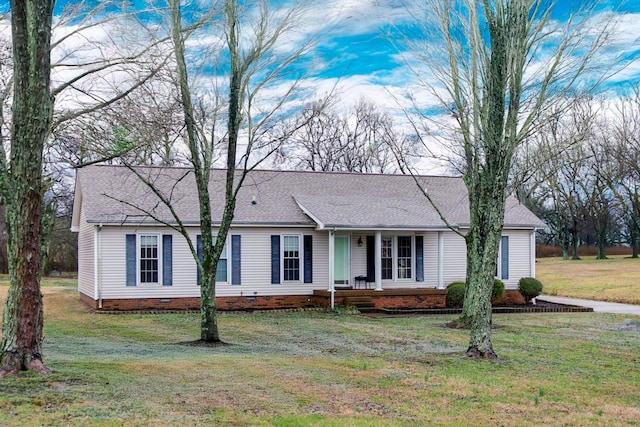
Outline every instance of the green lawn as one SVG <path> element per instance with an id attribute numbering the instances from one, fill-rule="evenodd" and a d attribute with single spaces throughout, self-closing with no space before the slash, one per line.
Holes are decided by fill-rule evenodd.
<path id="1" fill-rule="evenodd" d="M 419 316 L 376 319 L 360 316 L 314 312 L 221 314 L 220 320 L 221 335 L 228 345 L 213 347 L 188 345 L 199 336 L 197 314 L 134 315 L 93 314 L 81 305 L 76 292 L 69 286 L 45 286 L 45 332 L 44 361 L 53 371 L 45 378 L 28 372 L 0 380 L 0 425 L 83 425 L 129 426 L 140 425 L 315 426 L 351 426 L 484 425 L 531 426 L 544 425 L 601 426 L 640 425 L 640 317 L 586 313 L 495 315 L 494 346 L 501 358 L 497 361 L 472 361 L 461 358 L 467 344 L 467 331 L 444 328 L 452 316 Z M 0 284 L 0 294 L 6 294 L 6 284 Z"/>
<path id="2" fill-rule="evenodd" d="M 563 260 L 559 258 L 541 258 L 537 260 L 536 269 L 536 276 L 544 285 L 544 293 L 553 295 L 638 304 L 640 304 L 640 259 L 634 259 L 623 256 L 613 256 L 605 260 L 597 260 L 592 257 L 584 257 L 580 260 Z"/>

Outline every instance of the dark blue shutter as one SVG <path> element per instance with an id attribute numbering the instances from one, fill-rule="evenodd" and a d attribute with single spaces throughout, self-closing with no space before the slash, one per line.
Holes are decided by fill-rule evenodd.
<path id="1" fill-rule="evenodd" d="M 271 238 L 271 284 L 280 284 L 280 235 L 272 235 Z"/>
<path id="2" fill-rule="evenodd" d="M 172 235 L 162 235 L 162 269 L 163 277 L 162 282 L 163 286 L 172 286 Z"/>
<path id="3" fill-rule="evenodd" d="M 312 261 L 312 257 L 313 253 L 312 248 L 312 235 L 305 235 L 303 238 L 304 275 L 304 283 L 313 283 Z"/>
<path id="4" fill-rule="evenodd" d="M 501 241 L 501 280 L 505 280 L 509 279 L 509 236 L 502 236 Z"/>
<path id="5" fill-rule="evenodd" d="M 231 238 L 232 276 L 232 285 L 241 285 L 241 235 L 232 235 Z"/>
<path id="6" fill-rule="evenodd" d="M 204 262 L 203 261 L 203 259 L 202 242 L 201 235 L 197 235 L 196 238 L 196 245 L 197 255 L 200 263 Z M 200 269 L 197 265 L 197 285 L 200 286 L 201 284 L 201 274 Z"/>
<path id="7" fill-rule="evenodd" d="M 416 282 L 424 282 L 424 240 L 423 236 L 415 236 L 416 252 Z"/>
<path id="8" fill-rule="evenodd" d="M 367 277 L 366 282 L 375 282 L 375 240 L 375 236 L 366 236 L 366 255 Z"/>
<path id="9" fill-rule="evenodd" d="M 137 281 L 136 272 L 136 234 L 127 234 L 126 237 L 126 286 L 136 286 Z"/>

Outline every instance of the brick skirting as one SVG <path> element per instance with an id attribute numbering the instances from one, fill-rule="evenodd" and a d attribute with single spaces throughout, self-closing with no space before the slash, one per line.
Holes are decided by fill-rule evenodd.
<path id="1" fill-rule="evenodd" d="M 427 309 L 444 308 L 446 304 L 446 290 L 430 289 L 395 289 L 382 291 L 368 290 L 344 290 L 335 292 L 335 304 L 339 306 L 349 304 L 349 299 L 365 298 L 370 300 L 377 309 Z M 313 295 L 241 296 L 216 298 L 217 308 L 222 311 L 243 311 L 309 308 L 330 306 L 330 292 L 324 291 L 315 291 Z M 111 311 L 164 310 L 200 310 L 200 297 L 176 298 L 104 299 L 100 309 L 97 301 L 80 292 L 80 298 L 82 302 L 94 310 Z M 493 302 L 494 306 L 520 304 L 524 305 L 524 299 L 518 291 L 508 289 L 501 298 Z"/>
<path id="2" fill-rule="evenodd" d="M 446 290 L 430 289 L 394 289 L 381 291 L 369 290 L 345 290 L 335 291 L 334 299 L 335 305 L 350 305 L 350 301 L 361 300 L 370 300 L 374 307 L 380 309 L 417 309 L 444 308 L 446 304 Z M 327 291 L 314 291 L 314 296 L 319 305 L 325 307 L 329 307 L 331 294 Z"/>
<path id="3" fill-rule="evenodd" d="M 80 300 L 94 310 L 111 311 L 184 310 L 200 310 L 200 297 L 178 298 L 149 298 L 127 299 L 103 299 L 101 309 L 99 303 L 86 295 L 80 293 Z M 217 309 L 222 311 L 259 310 L 306 308 L 317 307 L 314 297 L 305 295 L 299 296 L 277 295 L 279 296 L 220 297 L 216 298 Z"/>

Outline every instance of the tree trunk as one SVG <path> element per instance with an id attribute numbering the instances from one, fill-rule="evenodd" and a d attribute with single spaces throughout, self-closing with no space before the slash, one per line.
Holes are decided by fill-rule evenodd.
<path id="1" fill-rule="evenodd" d="M 40 289 L 41 255 L 41 224 L 43 212 L 43 185 L 42 178 L 43 148 L 49 133 L 53 104 L 50 91 L 50 41 L 53 0 L 11 1 L 12 33 L 14 64 L 14 90 L 11 143 L 11 154 L 9 170 L 3 170 L 2 190 L 6 198 L 10 286 L 3 317 L 3 332 L 0 377 L 22 370 L 31 369 L 45 375 L 48 371 L 42 363 L 43 312 L 42 295 Z"/>
<path id="2" fill-rule="evenodd" d="M 578 232 L 576 231 L 572 231 L 572 247 L 573 249 L 572 260 L 580 260 L 579 253 L 578 255 L 579 241 Z M 574 222 L 574 230 L 577 226 L 577 222 Z"/>
<path id="3" fill-rule="evenodd" d="M 598 253 L 596 259 L 607 259 L 607 257 L 605 253 L 605 239 L 601 234 L 598 239 Z"/>
<path id="4" fill-rule="evenodd" d="M 470 341 L 466 355 L 473 358 L 498 358 L 493 349 L 491 340 L 492 310 L 491 298 L 496 269 L 499 246 L 504 219 L 505 201 L 504 186 L 494 174 L 485 172 L 476 175 L 473 182 L 468 179 L 466 183 L 469 191 L 470 213 L 470 228 L 466 236 L 467 258 L 467 283 L 462 314 L 460 320 L 470 327 Z"/>

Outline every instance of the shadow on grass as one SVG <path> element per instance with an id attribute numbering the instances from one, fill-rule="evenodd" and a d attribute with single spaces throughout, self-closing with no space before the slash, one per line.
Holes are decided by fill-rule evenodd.
<path id="1" fill-rule="evenodd" d="M 175 345 L 191 347 L 208 348 L 218 348 L 229 347 L 234 346 L 234 344 L 226 343 L 221 341 L 215 342 L 210 342 L 202 340 L 195 340 L 193 341 L 187 341 L 175 343 Z"/>

